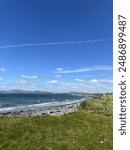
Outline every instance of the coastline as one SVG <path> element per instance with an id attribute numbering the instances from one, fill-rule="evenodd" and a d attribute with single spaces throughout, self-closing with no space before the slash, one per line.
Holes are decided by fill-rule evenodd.
<path id="1" fill-rule="evenodd" d="M 22 110 L 13 112 L 14 111 L 10 112 L 12 111 L 4 112 L 0 113 L 0 116 L 40 116 L 44 115 L 45 117 L 45 115 L 54 116 L 59 116 L 70 113 L 78 111 L 78 108 L 83 101 L 86 101 L 91 100 L 89 99 L 85 99 L 82 101 L 80 101 L 73 103 L 60 105 L 56 106 L 52 106 L 51 108 L 43 109 L 37 110 L 39 109 L 29 110 L 25 110 L 27 111 Z"/>

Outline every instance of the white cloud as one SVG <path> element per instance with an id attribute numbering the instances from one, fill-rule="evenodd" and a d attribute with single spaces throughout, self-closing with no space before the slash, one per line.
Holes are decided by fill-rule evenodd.
<path id="1" fill-rule="evenodd" d="M 29 79 L 36 79 L 39 78 L 35 75 L 31 76 L 25 75 L 21 75 L 22 78 Z"/>
<path id="2" fill-rule="evenodd" d="M 56 92 L 72 92 L 70 91 L 79 92 L 93 93 L 104 92 L 112 92 L 112 85 L 105 83 L 97 83 L 87 82 L 89 83 L 85 82 L 87 83 L 83 82 L 78 82 L 80 83 L 72 83 L 74 84 L 70 83 L 61 83 L 56 85 L 55 90 L 54 87 L 50 87 L 50 90 Z"/>
<path id="3" fill-rule="evenodd" d="M 48 81 L 45 81 L 50 84 L 55 84 L 59 82 L 56 80 L 52 80 Z"/>
<path id="4" fill-rule="evenodd" d="M 93 80 L 90 80 L 90 82 L 97 83 L 99 81 L 95 79 L 91 79 Z"/>
<path id="5" fill-rule="evenodd" d="M 106 82 L 109 83 L 113 83 L 113 80 L 105 79 L 100 79 L 102 80 L 98 80 L 103 83 L 103 82 L 106 83 Z"/>
<path id="6" fill-rule="evenodd" d="M 16 83 L 21 84 L 29 84 L 31 82 L 28 80 L 20 79 L 16 81 Z"/>
<path id="7" fill-rule="evenodd" d="M 59 75 L 55 75 L 55 78 L 61 78 L 63 76 Z"/>
<path id="8" fill-rule="evenodd" d="M 0 81 L 4 80 L 2 79 L 4 78 L 0 77 Z"/>
<path id="9" fill-rule="evenodd" d="M 6 72 L 8 70 L 6 68 L 2 67 L 0 68 L 0 72 Z"/>
<path id="10" fill-rule="evenodd" d="M 81 82 L 85 82 L 83 81 L 85 80 L 81 79 L 76 78 L 75 81 Z"/>
<path id="11" fill-rule="evenodd" d="M 98 79 L 93 79 L 87 82 L 98 83 L 113 83 L 113 81 L 108 79 L 102 79 L 96 80 Z"/>
<path id="12" fill-rule="evenodd" d="M 97 71 L 103 71 L 101 70 L 111 71 L 112 69 L 112 67 L 110 66 L 106 66 L 98 65 L 100 66 L 95 66 L 83 68 L 72 70 L 65 70 L 61 69 L 61 70 L 57 68 L 58 70 L 55 71 L 55 73 L 67 74 L 68 73 L 77 73 L 84 72 Z"/>
<path id="13" fill-rule="evenodd" d="M 63 68 L 56 68 L 56 71 L 63 71 Z"/>
<path id="14" fill-rule="evenodd" d="M 16 82 L 16 84 L 23 85 L 30 85 L 37 82 L 37 78 L 39 78 L 35 75 L 31 76 L 25 75 L 20 75 L 21 79 L 18 79 Z"/>
<path id="15" fill-rule="evenodd" d="M 34 82 L 30 82 L 27 80 L 22 79 L 20 80 L 16 81 L 18 82 L 7 84 L 9 83 L 0 83 L 0 90 L 9 90 L 13 89 L 26 90 L 28 91 L 33 90 L 38 90 L 52 92 L 61 92 L 59 93 L 67 92 L 72 92 L 70 91 L 79 92 L 93 93 L 104 92 L 112 92 L 112 83 L 104 82 L 99 82 L 93 83 L 95 82 L 90 82 L 90 80 L 85 82 L 81 82 L 67 83 L 58 83 L 58 81 L 56 80 L 51 80 L 46 82 L 50 84 L 48 85 L 44 84 L 44 83 L 39 85 L 39 84 Z"/>

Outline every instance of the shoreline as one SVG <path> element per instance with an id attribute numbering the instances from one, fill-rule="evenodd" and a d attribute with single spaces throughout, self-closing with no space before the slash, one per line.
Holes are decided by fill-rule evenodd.
<path id="1" fill-rule="evenodd" d="M 59 116 L 70 113 L 78 111 L 78 108 L 83 101 L 86 101 L 91 100 L 89 99 L 85 99 L 82 101 L 80 101 L 73 103 L 60 105 L 56 106 L 52 106 L 51 108 L 43 109 L 37 110 L 39 109 L 31 110 L 23 110 L 11 112 L 12 111 L 4 112 L 0 113 L 0 116 L 44 116 L 42 115 L 47 116 Z"/>

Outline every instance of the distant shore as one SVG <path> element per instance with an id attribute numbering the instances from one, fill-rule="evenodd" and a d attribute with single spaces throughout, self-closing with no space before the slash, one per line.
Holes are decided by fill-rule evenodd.
<path id="1" fill-rule="evenodd" d="M 78 108 L 83 101 L 79 102 L 77 102 L 69 104 L 67 104 L 56 106 L 52 106 L 51 108 L 47 108 L 45 111 L 45 109 L 41 110 L 43 109 L 37 110 L 38 109 L 34 110 L 29 110 L 23 111 L 25 110 L 16 111 L 12 112 L 14 111 L 2 112 L 1 111 L 0 116 L 38 116 L 47 115 L 54 116 L 58 116 L 66 114 L 73 112 L 79 111 L 78 110 Z M 83 100 L 86 101 L 88 101 L 88 99 Z"/>

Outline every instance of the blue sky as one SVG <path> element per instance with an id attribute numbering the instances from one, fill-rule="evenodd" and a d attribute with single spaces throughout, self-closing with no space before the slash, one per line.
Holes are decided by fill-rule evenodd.
<path id="1" fill-rule="evenodd" d="M 0 90 L 20 89 L 23 90 L 38 90 L 58 92 L 68 92 L 72 91 L 91 92 L 112 92 L 112 1 L 108 0 L 42 0 L 0 0 L 0 21 L 1 19 L 0 28 Z"/>

